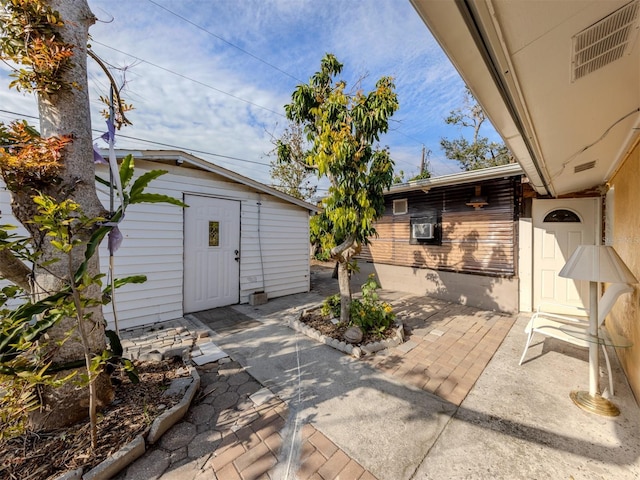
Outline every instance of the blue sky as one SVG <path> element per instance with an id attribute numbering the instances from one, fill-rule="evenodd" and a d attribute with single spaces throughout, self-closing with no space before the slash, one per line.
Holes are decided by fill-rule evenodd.
<path id="1" fill-rule="evenodd" d="M 440 137 L 457 137 L 461 132 L 455 127 L 446 125 L 443 120 L 451 110 L 462 105 L 464 93 L 463 83 L 408 0 L 172 0 L 89 0 L 89 5 L 99 21 L 90 29 L 92 49 L 106 62 L 123 70 L 113 72 L 120 81 L 126 78 L 124 97 L 136 107 L 129 115 L 134 125 L 120 131 L 122 135 L 171 145 L 259 181 L 270 183 L 267 153 L 272 149 L 271 138 L 279 135 L 287 124 L 283 108 L 297 85 L 306 81 L 317 70 L 324 54 L 331 51 L 344 65 L 342 77 L 352 88 L 362 78 L 362 88 L 368 92 L 379 77 L 387 75 L 394 77 L 400 104 L 392 122 L 390 132 L 382 137 L 381 144 L 389 146 L 397 169 L 409 174 L 418 172 L 423 144 L 430 152 L 431 172 L 441 175 L 459 171 L 458 163 L 445 159 L 439 145 Z M 4 85 L 0 89 L 0 121 L 7 122 L 15 118 L 9 111 L 27 115 L 38 115 L 34 97 L 8 90 L 7 67 L 0 64 Z M 98 96 L 108 91 L 106 79 L 95 64 L 89 61 L 89 74 L 94 130 L 104 129 Z M 117 148 L 142 149 L 170 148 L 151 143 L 118 137 Z M 483 134 L 498 139 L 490 125 Z"/>

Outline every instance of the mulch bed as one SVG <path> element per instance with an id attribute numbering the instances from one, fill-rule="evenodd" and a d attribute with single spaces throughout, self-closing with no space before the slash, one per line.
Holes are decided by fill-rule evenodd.
<path id="1" fill-rule="evenodd" d="M 325 336 L 339 340 L 344 341 L 343 336 L 348 327 L 347 325 L 342 323 L 334 324 L 330 317 L 322 315 L 320 308 L 305 312 L 300 319 L 301 322 L 316 330 Z M 380 341 L 395 336 L 395 328 L 388 328 L 381 335 L 365 333 L 362 342 L 356 345 L 365 345 L 371 343 Z"/>
<path id="2" fill-rule="evenodd" d="M 68 471 L 83 467 L 86 472 L 116 452 L 148 428 L 157 416 L 180 401 L 179 397 L 168 397 L 163 395 L 173 379 L 188 375 L 186 369 L 182 369 L 184 373 L 177 374 L 178 369 L 185 365 L 178 359 L 159 362 L 145 362 L 136 364 L 140 379 L 139 384 L 132 384 L 125 375 L 118 377 L 120 383 L 115 388 L 115 399 L 109 407 L 99 414 L 98 431 L 98 447 L 92 454 L 90 447 L 90 427 L 88 421 L 67 428 L 45 433 L 28 432 L 21 436 L 0 442 L 0 479 L 32 480 L 53 479 Z"/>

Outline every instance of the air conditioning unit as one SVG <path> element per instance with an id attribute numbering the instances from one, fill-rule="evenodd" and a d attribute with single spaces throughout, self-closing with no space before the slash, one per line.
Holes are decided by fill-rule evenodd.
<path id="1" fill-rule="evenodd" d="M 435 223 L 412 223 L 412 232 L 413 238 L 426 240 L 427 239 L 435 239 Z"/>

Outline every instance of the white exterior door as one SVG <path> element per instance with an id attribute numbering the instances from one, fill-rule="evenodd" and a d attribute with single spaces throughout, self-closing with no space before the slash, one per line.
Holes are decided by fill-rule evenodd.
<path id="1" fill-rule="evenodd" d="M 240 202 L 231 200 L 192 195 L 185 195 L 185 203 L 190 206 L 184 210 L 184 312 L 189 313 L 239 303 L 240 239 Z"/>
<path id="2" fill-rule="evenodd" d="M 559 272 L 579 244 L 595 244 L 599 227 L 599 198 L 584 198 L 582 199 L 533 199 L 532 215 L 534 231 L 533 246 L 533 308 L 537 308 L 540 303 L 549 302 L 588 308 L 588 281 L 576 281 L 557 276 Z M 567 311 L 558 306 L 554 308 L 545 305 L 545 310 L 554 310 L 559 314 Z"/>

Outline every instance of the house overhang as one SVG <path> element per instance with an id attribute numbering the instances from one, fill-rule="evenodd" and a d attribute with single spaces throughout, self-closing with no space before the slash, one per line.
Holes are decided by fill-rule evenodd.
<path id="1" fill-rule="evenodd" d="M 520 175 L 524 173 L 523 167 L 516 163 L 477 170 L 466 171 L 453 174 L 430 178 L 394 185 L 384 194 L 394 194 L 420 190 L 427 191 L 435 187 L 476 183 L 483 181 Z"/>
<path id="2" fill-rule="evenodd" d="M 565 2 L 516 2 L 508 0 L 452 1 L 410 0 L 421 17 L 463 78 L 495 127 L 522 166 L 533 187 L 541 194 L 556 196 L 591 188 L 606 182 L 640 136 L 640 56 L 637 36 L 632 38 L 624 56 L 578 80 L 572 78 L 572 38 L 622 7 L 629 4 L 628 0 Z"/>

